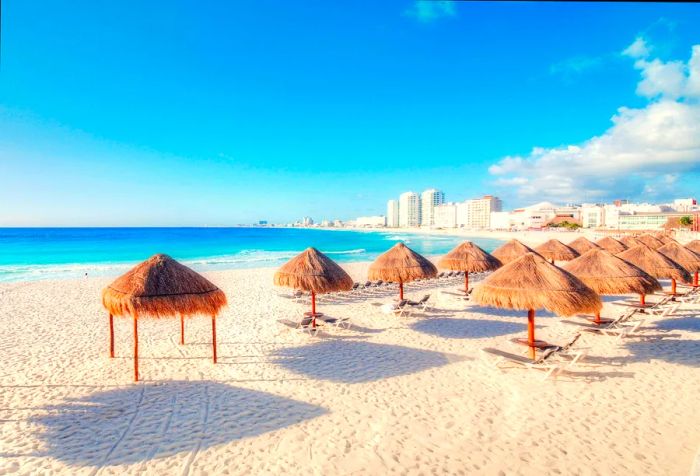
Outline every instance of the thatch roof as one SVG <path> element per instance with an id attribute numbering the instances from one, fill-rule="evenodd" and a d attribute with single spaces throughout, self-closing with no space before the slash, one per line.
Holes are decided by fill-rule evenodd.
<path id="1" fill-rule="evenodd" d="M 700 253 L 700 240 L 693 240 L 685 245 L 685 247 L 697 253 Z"/>
<path id="2" fill-rule="evenodd" d="M 602 238 L 596 242 L 597 245 L 613 254 L 616 254 L 626 250 L 628 247 L 619 241 L 609 236 L 605 236 L 607 237 Z"/>
<path id="3" fill-rule="evenodd" d="M 666 278 L 674 279 L 685 282 L 689 282 L 691 278 L 689 273 L 679 264 L 655 250 L 647 246 L 642 244 L 627 250 L 617 255 L 618 257 L 635 265 L 657 279 Z"/>
<path id="4" fill-rule="evenodd" d="M 528 253 L 537 253 L 536 251 L 515 239 L 512 239 L 492 252 L 491 255 L 497 258 L 504 265 L 518 259 Z"/>
<path id="5" fill-rule="evenodd" d="M 494 270 L 502 266 L 501 262 L 470 241 L 465 241 L 457 246 L 442 258 L 438 263 L 439 268 L 448 269 L 454 271 L 481 272 Z"/>
<path id="6" fill-rule="evenodd" d="M 576 251 L 581 255 L 593 249 L 602 249 L 598 245 L 593 242 L 582 236 L 573 241 L 568 244 L 568 246 Z"/>
<path id="7" fill-rule="evenodd" d="M 650 234 L 644 234 L 637 237 L 637 241 L 653 249 L 657 249 L 665 244 L 664 242 L 654 236 Z"/>
<path id="8" fill-rule="evenodd" d="M 545 258 L 557 261 L 568 261 L 574 259 L 579 256 L 579 253 L 575 250 L 555 239 L 551 239 L 546 242 L 536 247 L 535 251 Z"/>
<path id="9" fill-rule="evenodd" d="M 398 243 L 390 249 L 378 257 L 370 266 L 368 272 L 368 279 L 373 280 L 379 280 L 404 283 L 419 279 L 435 277 L 437 273 L 437 269 L 429 260 L 412 250 L 402 243 Z"/>
<path id="10" fill-rule="evenodd" d="M 631 248 L 638 245 L 643 243 L 638 240 L 635 236 L 631 235 L 624 235 L 619 241 L 629 248 Z"/>
<path id="11" fill-rule="evenodd" d="M 655 236 L 665 244 L 672 243 L 679 243 L 676 239 L 669 235 L 664 233 L 661 233 Z"/>
<path id="12" fill-rule="evenodd" d="M 595 313 L 600 311 L 602 304 L 598 295 L 572 274 L 547 262 L 543 257 L 535 253 L 529 253 L 496 271 L 481 284 L 476 287 L 472 294 L 474 300 L 480 304 L 500 308 L 523 310 L 536 309 L 546 309 L 556 314 L 565 316 L 581 313 Z"/>
<path id="13" fill-rule="evenodd" d="M 340 266 L 317 249 L 310 247 L 283 265 L 275 274 L 273 279 L 275 285 L 289 287 L 309 292 L 324 293 L 350 290 L 353 285 L 353 280 Z"/>
<path id="14" fill-rule="evenodd" d="M 700 255 L 686 248 L 675 242 L 671 242 L 657 249 L 657 251 L 663 254 L 680 265 L 687 270 L 691 272 L 700 271 Z"/>
<path id="15" fill-rule="evenodd" d="M 137 265 L 103 290 L 102 295 L 102 304 L 114 316 L 128 315 L 135 316 L 169 317 L 179 315 L 188 316 L 199 314 L 215 316 L 227 302 L 226 297 L 221 290 L 201 275 L 164 254 L 157 254 Z"/>
<path id="16" fill-rule="evenodd" d="M 655 278 L 636 266 L 615 256 L 604 249 L 594 249 L 564 265 L 563 268 L 577 277 L 589 287 L 598 293 L 603 295 L 638 294 L 649 294 L 662 289 L 661 285 Z"/>

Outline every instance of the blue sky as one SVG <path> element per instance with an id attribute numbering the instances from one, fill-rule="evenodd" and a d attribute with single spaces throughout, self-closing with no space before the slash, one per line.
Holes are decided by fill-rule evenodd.
<path id="1" fill-rule="evenodd" d="M 620 197 L 658 202 L 676 196 L 697 196 L 700 165 L 700 45 L 700 5 L 652 4 L 453 3 L 400 1 L 306 2 L 253 1 L 239 2 L 69 2 L 3 1 L 0 94 L 0 225 L 226 225 L 260 220 L 287 221 L 307 215 L 320 219 L 384 213 L 386 200 L 404 191 L 438 187 L 453 201 L 493 192 L 503 197 L 508 208 L 546 199 L 557 201 L 602 201 Z"/>

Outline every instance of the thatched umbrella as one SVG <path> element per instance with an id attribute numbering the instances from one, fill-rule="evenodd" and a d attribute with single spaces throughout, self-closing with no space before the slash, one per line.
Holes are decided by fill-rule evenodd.
<path id="1" fill-rule="evenodd" d="M 550 259 L 552 264 L 556 261 L 568 261 L 578 257 L 580 253 L 556 239 L 550 239 L 535 248 L 535 251 L 545 258 Z"/>
<path id="2" fill-rule="evenodd" d="M 512 239 L 492 252 L 491 255 L 497 258 L 504 265 L 520 258 L 528 253 L 539 253 L 515 239 Z"/>
<path id="3" fill-rule="evenodd" d="M 640 242 L 645 245 L 655 250 L 659 248 L 664 245 L 664 242 L 654 236 L 650 234 L 644 234 L 636 238 L 638 242 Z"/>
<path id="4" fill-rule="evenodd" d="M 596 242 L 597 245 L 613 254 L 616 254 L 626 250 L 628 247 L 616 239 L 609 236 L 605 236 L 607 237 L 602 238 Z"/>
<path id="5" fill-rule="evenodd" d="M 478 246 L 469 241 L 464 241 L 452 250 L 438 262 L 438 266 L 453 271 L 465 271 L 465 293 L 469 293 L 469 272 L 481 272 L 494 270 L 502 266 L 501 262 L 496 258 L 486 252 Z"/>
<path id="6" fill-rule="evenodd" d="M 275 285 L 289 287 L 311 293 L 311 312 L 306 314 L 312 318 L 312 327 L 316 327 L 316 317 L 320 315 L 316 313 L 315 299 L 317 294 L 351 290 L 353 285 L 353 280 L 340 266 L 324 254 L 313 247 L 310 247 L 287 262 L 275 274 L 273 280 Z"/>
<path id="7" fill-rule="evenodd" d="M 368 279 L 373 280 L 380 280 L 399 283 L 400 299 L 403 299 L 403 284 L 418 279 L 430 278 L 435 277 L 437 273 L 437 269 L 429 260 L 412 250 L 402 243 L 398 243 L 390 249 L 378 257 L 370 266 L 368 272 Z"/>
<path id="8" fill-rule="evenodd" d="M 473 299 L 480 304 L 500 308 L 523 310 L 528 310 L 528 338 L 519 342 L 529 345 L 533 359 L 535 347 L 542 347 L 547 344 L 536 340 L 534 326 L 535 310 L 543 308 L 560 315 L 566 316 L 581 313 L 596 313 L 600 311 L 602 304 L 599 296 L 576 277 L 570 273 L 549 263 L 539 254 L 529 253 L 496 271 L 474 290 Z"/>
<path id="9" fill-rule="evenodd" d="M 663 233 L 661 233 L 656 236 L 659 240 L 665 244 L 674 243 L 678 243 L 678 241 L 671 236 L 667 234 Z"/>
<path id="10" fill-rule="evenodd" d="M 110 357 L 114 357 L 114 345 L 113 316 L 129 315 L 133 318 L 134 336 L 134 378 L 138 382 L 138 318 L 148 316 L 158 318 L 179 316 L 181 321 L 181 343 L 184 335 L 184 317 L 202 314 L 212 316 L 213 362 L 217 362 L 216 345 L 216 317 L 220 310 L 227 302 L 226 296 L 220 289 L 199 274 L 164 254 L 156 254 L 118 278 L 102 291 L 102 304 L 109 312 L 110 336 Z"/>
<path id="11" fill-rule="evenodd" d="M 581 255 L 593 249 L 602 249 L 598 245 L 593 242 L 582 236 L 573 241 L 568 244 L 568 246 L 576 251 Z"/>
<path id="12" fill-rule="evenodd" d="M 624 244 L 627 248 L 631 248 L 638 245 L 643 243 L 638 240 L 635 236 L 631 235 L 624 235 L 619 241 Z"/>
<path id="13" fill-rule="evenodd" d="M 689 272 L 680 265 L 663 254 L 643 244 L 626 250 L 616 256 L 627 261 L 640 268 L 657 279 L 668 278 L 672 279 L 672 287 L 675 291 L 676 284 L 676 280 L 680 280 L 684 282 L 689 282 L 691 278 Z M 640 304 L 643 308 L 645 304 L 644 294 L 642 295 L 640 300 Z"/>
<path id="14" fill-rule="evenodd" d="M 698 254 L 700 254 L 700 240 L 693 240 L 685 245 L 685 248 Z M 696 272 L 694 278 L 694 287 L 698 287 L 698 272 Z"/>
<path id="15" fill-rule="evenodd" d="M 657 280 L 638 267 L 621 259 L 602 249 L 594 249 L 575 259 L 566 264 L 563 268 L 577 277 L 585 284 L 600 295 L 619 295 L 632 293 L 642 295 L 662 290 L 661 286 Z M 608 319 L 602 320 L 598 311 L 593 322 L 599 324 L 612 322 Z"/>
<path id="16" fill-rule="evenodd" d="M 698 273 L 700 270 L 700 254 L 696 253 L 685 247 L 675 242 L 670 242 L 656 250 L 677 263 L 690 272 L 694 274 L 693 283 L 694 288 L 698 286 Z M 675 282 L 673 281 L 672 295 L 676 295 Z"/>
<path id="17" fill-rule="evenodd" d="M 700 240 L 692 240 L 692 241 L 686 244 L 685 247 L 697 253 L 700 253 Z"/>

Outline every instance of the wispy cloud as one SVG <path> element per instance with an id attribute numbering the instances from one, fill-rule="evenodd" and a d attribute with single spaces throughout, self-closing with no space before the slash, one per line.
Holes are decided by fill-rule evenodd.
<path id="1" fill-rule="evenodd" d="M 603 65 L 604 62 L 602 57 L 581 56 L 575 56 L 551 65 L 550 68 L 550 74 L 559 74 L 567 77 L 598 68 Z"/>
<path id="2" fill-rule="evenodd" d="M 451 1 L 425 0 L 415 0 L 410 8 L 405 11 L 406 15 L 416 18 L 419 22 L 429 23 L 445 17 L 452 17 L 456 15 L 455 3 Z"/>
<path id="3" fill-rule="evenodd" d="M 640 71 L 641 78 L 637 86 L 637 94 L 648 99 L 648 104 L 642 108 L 621 107 L 612 118 L 612 126 L 602 134 L 581 143 L 553 148 L 534 148 L 529 155 L 505 157 L 490 167 L 489 172 L 496 177 L 493 184 L 504 187 L 505 193 L 513 189 L 520 198 L 571 201 L 606 199 L 622 196 L 634 197 L 643 194 L 656 197 L 667 197 L 677 189 L 679 174 L 686 172 L 700 172 L 700 45 L 693 45 L 689 61 L 665 61 L 651 57 L 651 52 L 656 51 L 645 37 L 638 37 L 622 54 L 635 59 L 634 67 Z"/>

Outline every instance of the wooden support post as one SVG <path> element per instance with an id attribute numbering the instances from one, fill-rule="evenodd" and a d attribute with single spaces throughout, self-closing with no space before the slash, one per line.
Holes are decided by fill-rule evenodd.
<path id="1" fill-rule="evenodd" d="M 181 313 L 180 315 L 181 333 L 180 345 L 184 345 L 184 317 Z"/>
<path id="2" fill-rule="evenodd" d="M 113 320 L 113 316 L 110 312 L 109 316 L 109 320 L 110 340 L 110 358 L 114 358 L 114 331 Z"/>
<path id="3" fill-rule="evenodd" d="M 530 351 L 530 357 L 534 360 L 536 356 L 535 345 L 534 347 L 535 341 L 535 310 L 531 308 L 528 312 L 528 343 Z"/>
<path id="4" fill-rule="evenodd" d="M 404 299 L 404 295 L 403 282 L 400 281 L 399 284 L 400 296 L 400 300 L 402 300 Z"/>
<path id="5" fill-rule="evenodd" d="M 468 272 L 465 272 L 465 294 L 468 294 L 469 290 L 469 281 Z"/>
<path id="6" fill-rule="evenodd" d="M 216 328 L 216 317 L 212 315 L 212 328 L 213 350 L 213 361 L 216 365 L 217 361 L 217 349 Z"/>
<path id="7" fill-rule="evenodd" d="M 699 273 L 696 269 L 694 276 L 693 287 L 698 287 L 699 285 Z"/>
<path id="8" fill-rule="evenodd" d="M 138 320 L 136 316 L 133 317 L 134 337 L 134 380 L 139 381 L 138 357 L 138 326 L 137 324 Z"/>

